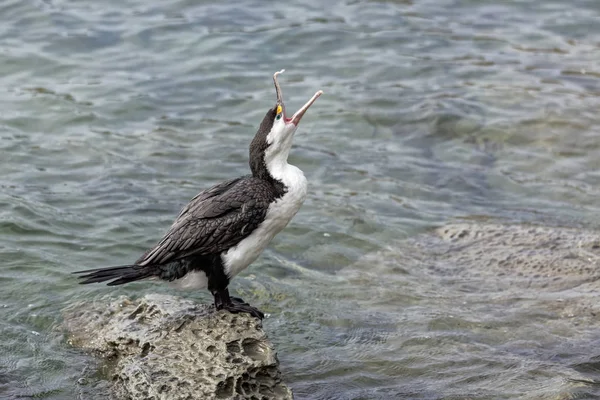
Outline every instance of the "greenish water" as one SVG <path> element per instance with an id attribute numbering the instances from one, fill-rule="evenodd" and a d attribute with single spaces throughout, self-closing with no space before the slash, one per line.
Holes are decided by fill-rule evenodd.
<path id="1" fill-rule="evenodd" d="M 598 227 L 600 200 L 600 2 L 595 0 L 555 1 L 400 0 L 323 2 L 314 0 L 281 2 L 119 1 L 6 0 L 0 7 L 0 398 L 87 399 L 105 390 L 103 381 L 77 384 L 84 371 L 97 366 L 91 358 L 69 347 L 59 329 L 62 308 L 73 302 L 112 294 L 136 296 L 150 291 L 175 293 L 170 287 L 139 282 L 119 288 L 77 285 L 70 271 L 129 263 L 159 238 L 185 203 L 200 190 L 221 180 L 247 173 L 247 147 L 264 114 L 276 99 L 270 76 L 283 67 L 282 84 L 289 110 L 298 108 L 319 88 L 326 92 L 307 113 L 297 133 L 290 161 L 304 170 L 310 184 L 308 200 L 295 219 L 253 266 L 234 281 L 231 288 L 246 300 L 270 314 L 264 327 L 277 347 L 285 379 L 299 399 L 382 399 L 597 398 L 600 390 L 589 382 L 580 390 L 569 379 L 570 361 L 590 364 L 588 379 L 597 381 L 598 331 L 586 331 L 587 339 L 573 344 L 565 334 L 561 346 L 545 348 L 543 316 L 532 326 L 530 314 L 503 316 L 503 306 L 480 295 L 481 306 L 471 319 L 452 319 L 458 308 L 464 316 L 471 311 L 416 272 L 370 254 L 456 218 Z M 482 309 L 494 315 L 494 324 L 481 324 Z M 184 293 L 202 302 L 212 301 L 208 293 Z"/>

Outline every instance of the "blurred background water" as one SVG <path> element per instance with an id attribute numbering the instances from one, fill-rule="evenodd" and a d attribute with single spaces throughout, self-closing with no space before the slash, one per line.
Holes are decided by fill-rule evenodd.
<path id="1" fill-rule="evenodd" d="M 298 130 L 290 162 L 302 168 L 309 181 L 309 197 L 299 213 L 263 256 L 231 284 L 232 290 L 270 315 L 263 325 L 278 349 L 284 377 L 299 399 L 482 398 L 597 398 L 598 328 L 579 328 L 577 342 L 568 329 L 557 342 L 558 328 L 549 333 L 541 315 L 503 313 L 504 306 L 483 295 L 478 297 L 477 310 L 459 304 L 460 293 L 393 261 L 395 256 L 382 251 L 457 218 L 596 228 L 599 222 L 600 144 L 600 2 L 593 0 L 554 1 L 540 0 L 342 0 L 325 3 L 317 0 L 215 2 L 183 0 L 30 1 L 4 0 L 0 10 L 0 398 L 89 399 L 107 389 L 101 378 L 83 388 L 77 382 L 83 371 L 97 367 L 89 357 L 70 347 L 58 329 L 62 308 L 76 301 L 120 294 L 138 296 L 150 291 L 176 293 L 166 286 L 139 282 L 119 288 L 77 285 L 71 271 L 129 263 L 162 235 L 181 207 L 200 190 L 220 181 L 247 173 L 247 148 L 266 110 L 274 105 L 273 71 L 287 69 L 281 80 L 288 110 L 297 109 L 319 88 L 326 92 L 307 113 Z M 572 358 L 588 364 L 589 382 L 578 381 Z M 208 292 L 183 294 L 203 302 L 212 301 Z"/>

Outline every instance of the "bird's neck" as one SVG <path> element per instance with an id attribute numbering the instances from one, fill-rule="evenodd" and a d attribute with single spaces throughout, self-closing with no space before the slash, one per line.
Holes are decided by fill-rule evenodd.
<path id="1" fill-rule="evenodd" d="M 294 202 L 294 197 L 298 202 L 298 208 L 302 203 L 306 195 L 307 187 L 307 181 L 302 171 L 294 165 L 289 164 L 287 160 L 289 150 L 275 157 L 271 158 L 267 158 L 265 164 L 270 176 L 275 180 L 283 185 L 285 193 L 289 194 L 292 202 Z"/>
<path id="2" fill-rule="evenodd" d="M 288 162 L 288 157 L 290 149 L 283 150 L 275 154 L 270 154 L 268 148 L 265 153 L 264 164 L 267 171 L 270 176 L 277 180 L 282 181 L 288 173 L 289 170 L 292 166 Z"/>
<path id="3" fill-rule="evenodd" d="M 254 177 L 268 181 L 275 185 L 278 189 L 285 191 L 290 190 L 297 186 L 305 185 L 305 178 L 303 172 L 295 166 L 288 163 L 289 149 L 275 153 L 270 153 L 267 148 L 260 163 L 257 163 L 252 166 L 252 173 Z"/>

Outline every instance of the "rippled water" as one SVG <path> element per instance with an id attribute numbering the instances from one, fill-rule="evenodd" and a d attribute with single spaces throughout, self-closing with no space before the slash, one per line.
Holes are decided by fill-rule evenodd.
<path id="1" fill-rule="evenodd" d="M 70 399 L 104 391 L 102 380 L 83 387 L 76 382 L 85 370 L 96 367 L 93 360 L 68 346 L 57 327 L 63 307 L 83 298 L 173 290 L 146 282 L 115 288 L 77 285 L 70 271 L 130 262 L 159 238 L 184 203 L 204 187 L 247 172 L 247 147 L 265 111 L 275 102 L 271 73 L 285 67 L 282 83 L 290 111 L 303 103 L 320 87 L 325 93 L 304 117 L 290 161 L 304 170 L 310 182 L 309 197 L 299 214 L 259 260 L 232 284 L 232 290 L 270 314 L 264 327 L 277 347 L 285 378 L 298 398 L 331 399 L 450 398 L 454 399 L 598 397 L 598 330 L 567 321 L 549 327 L 545 312 L 514 313 L 485 293 L 461 302 L 463 294 L 457 287 L 394 261 L 399 255 L 385 249 L 455 218 L 597 227 L 600 174 L 600 2 L 593 0 L 555 1 L 400 0 L 294 1 L 283 2 L 117 1 L 6 0 L 0 4 L 0 259 L 0 398 Z M 207 293 L 187 293 L 201 301 L 212 301 Z"/>

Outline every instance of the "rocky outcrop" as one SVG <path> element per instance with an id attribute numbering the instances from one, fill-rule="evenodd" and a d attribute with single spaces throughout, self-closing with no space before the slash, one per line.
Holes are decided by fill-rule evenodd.
<path id="1" fill-rule="evenodd" d="M 451 224 L 435 230 L 434 235 L 418 243 L 435 261 L 442 261 L 446 265 L 456 265 L 463 271 L 452 271 L 456 274 L 472 275 L 475 273 L 492 278 L 511 279 L 511 284 L 554 291 L 568 289 L 578 286 L 583 283 L 597 281 L 600 277 L 598 266 L 600 259 L 600 237 L 597 233 L 584 230 L 522 225 L 476 224 Z"/>
<path id="2" fill-rule="evenodd" d="M 600 291 L 600 234 L 596 231 L 581 229 L 520 224 L 511 225 L 472 222 L 448 224 L 412 238 L 397 241 L 393 246 L 365 255 L 354 264 L 339 271 L 337 276 L 344 277 L 346 285 L 355 285 L 353 290 L 360 291 L 362 287 L 378 285 L 380 296 L 400 297 L 408 293 L 420 299 L 431 299 L 433 294 L 457 301 L 465 301 L 465 307 L 472 308 L 471 300 L 481 304 L 497 303 L 491 308 L 516 307 L 521 306 L 561 318 L 575 318 L 579 324 L 586 318 L 586 323 L 595 325 L 600 313 L 600 303 L 597 295 Z M 375 304 L 389 300 L 373 296 Z"/>
<path id="3" fill-rule="evenodd" d="M 123 297 L 109 303 L 99 302 L 74 305 L 64 312 L 64 321 L 72 345 L 95 353 L 107 359 L 114 367 L 110 369 L 113 381 L 113 397 L 120 399 L 292 399 L 292 393 L 282 382 L 275 351 L 262 329 L 261 321 L 244 314 L 233 314 L 211 310 L 209 306 L 199 305 L 187 300 L 167 295 L 148 295 L 136 301 Z"/>
<path id="4" fill-rule="evenodd" d="M 495 291 L 502 294 L 497 298 L 519 298 L 540 299 L 539 309 L 555 313 L 561 317 L 576 318 L 579 323 L 585 318 L 591 318 L 590 322 L 597 320 L 596 316 L 600 313 L 600 305 L 597 300 L 597 294 L 600 290 L 600 236 L 597 232 L 581 229 L 525 225 L 465 224 L 448 224 L 435 230 L 433 235 L 423 235 L 415 242 L 432 274 L 439 276 L 448 276 L 456 280 L 478 282 L 479 290 L 488 293 Z"/>

